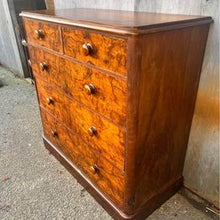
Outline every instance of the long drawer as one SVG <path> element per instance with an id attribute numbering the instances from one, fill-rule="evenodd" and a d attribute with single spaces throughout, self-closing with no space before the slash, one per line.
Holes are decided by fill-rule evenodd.
<path id="1" fill-rule="evenodd" d="M 35 80 L 38 93 L 39 102 L 41 107 L 45 109 L 53 115 L 76 133 L 80 135 L 83 140 L 90 146 L 96 149 L 107 159 L 120 169 L 124 171 L 124 162 L 125 140 L 125 131 L 121 128 L 110 122 L 109 121 L 84 107 L 79 103 L 75 101 L 64 95 L 52 86 L 45 82 L 36 78 Z"/>
<path id="2" fill-rule="evenodd" d="M 119 204 L 122 204 L 123 200 L 124 182 L 124 177 L 120 171 L 109 163 L 99 154 L 93 150 L 85 143 L 75 134 L 65 127 L 61 125 L 58 121 L 48 114 L 43 110 L 41 110 L 42 121 L 43 125 L 44 133 L 45 137 L 56 146 L 58 146 L 68 158 L 84 172 L 92 181 L 95 184 L 104 192 Z"/>
<path id="3" fill-rule="evenodd" d="M 77 64 L 61 57 L 57 56 L 34 47 L 29 46 L 29 50 L 30 56 L 32 63 L 32 67 L 34 75 L 43 79 L 49 83 L 58 86 L 65 93 L 73 97 L 79 101 L 83 103 L 99 113 L 102 114 L 121 126 L 125 126 L 126 110 L 126 81 L 100 72 L 90 68 L 87 68 L 79 64 Z"/>

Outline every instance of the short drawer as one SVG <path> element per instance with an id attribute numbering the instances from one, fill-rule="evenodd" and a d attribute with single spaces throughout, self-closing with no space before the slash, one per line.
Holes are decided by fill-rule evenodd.
<path id="1" fill-rule="evenodd" d="M 127 71 L 126 65 L 127 61 L 127 43 L 126 39 L 118 38 L 95 33 L 84 30 L 80 30 L 69 27 L 62 27 L 64 53 L 69 56 L 73 57 L 81 61 L 86 62 L 99 67 L 121 74 L 126 75 Z"/>
<path id="2" fill-rule="evenodd" d="M 58 25 L 50 23 L 43 22 L 35 20 L 29 19 L 24 19 L 23 21 L 26 33 L 26 36 L 28 43 L 31 43 L 39 45 L 58 52 L 62 51 L 61 37 L 60 28 Z"/>
<path id="3" fill-rule="evenodd" d="M 124 171 L 124 155 L 125 135 L 125 131 L 109 121 L 84 107 L 83 107 L 77 102 L 67 97 L 50 85 L 36 78 L 35 80 L 38 92 L 38 96 L 41 107 L 45 109 L 53 115 L 76 133 L 80 135 L 83 140 L 90 146 L 96 149 L 109 161 L 120 169 Z"/>
<path id="4" fill-rule="evenodd" d="M 63 126 L 56 120 L 51 116 L 44 111 L 42 109 L 41 112 L 42 120 L 44 132 L 45 137 L 56 146 L 76 165 L 87 175 L 88 175 L 92 182 L 98 186 L 102 191 L 115 201 L 120 204 L 122 204 L 124 195 L 123 193 L 124 189 L 124 177 L 122 173 L 118 169 L 114 167 L 103 158 L 98 153 L 93 150 L 86 144 L 76 135 L 70 131 L 70 130 Z"/>
<path id="5" fill-rule="evenodd" d="M 33 47 L 29 47 L 29 51 L 31 59 L 33 73 L 38 77 L 45 80 L 49 83 L 57 86 L 65 93 L 73 97 L 87 106 L 101 114 L 109 118 L 117 124 L 125 127 L 126 109 L 126 81 L 95 70 L 90 68 L 87 68 L 79 64 L 77 64 L 65 59 L 39 49 Z"/>

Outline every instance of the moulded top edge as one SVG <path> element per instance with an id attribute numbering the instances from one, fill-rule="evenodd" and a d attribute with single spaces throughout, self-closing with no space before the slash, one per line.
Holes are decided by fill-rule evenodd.
<path id="1" fill-rule="evenodd" d="M 213 22 L 211 17 L 194 16 L 184 15 L 164 14 L 143 12 L 129 11 L 110 10 L 96 9 L 77 9 L 71 9 L 49 10 L 44 10 L 24 11 L 20 13 L 20 16 L 35 19 L 51 22 L 76 26 L 86 28 L 98 30 L 107 32 L 111 32 L 119 34 L 132 35 L 136 35 L 151 32 L 159 31 L 169 29 L 173 29 L 181 27 L 192 26 L 209 23 Z"/>

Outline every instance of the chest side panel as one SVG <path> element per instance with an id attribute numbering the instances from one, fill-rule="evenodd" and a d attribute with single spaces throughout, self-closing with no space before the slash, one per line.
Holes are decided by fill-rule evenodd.
<path id="1" fill-rule="evenodd" d="M 142 54 L 139 99 L 137 107 L 137 132 L 135 160 L 135 177 L 134 205 L 137 209 L 156 196 L 166 191 L 181 180 L 184 161 L 195 103 L 203 57 L 209 25 L 204 25 L 170 31 L 154 33 L 144 36 L 142 40 Z"/>

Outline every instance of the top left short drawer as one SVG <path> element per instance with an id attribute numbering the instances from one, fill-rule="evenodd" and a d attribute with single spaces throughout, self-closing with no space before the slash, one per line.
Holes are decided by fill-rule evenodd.
<path id="1" fill-rule="evenodd" d="M 60 28 L 58 25 L 40 21 L 36 20 L 28 19 L 25 18 L 23 21 L 26 33 L 26 36 L 28 43 L 39 45 L 58 52 L 61 52 L 62 48 L 61 39 Z"/>

